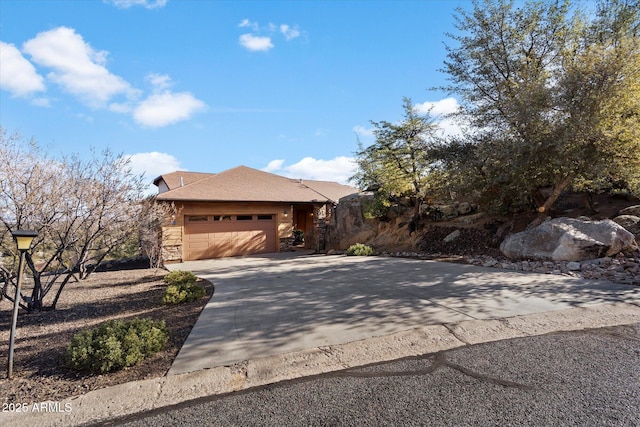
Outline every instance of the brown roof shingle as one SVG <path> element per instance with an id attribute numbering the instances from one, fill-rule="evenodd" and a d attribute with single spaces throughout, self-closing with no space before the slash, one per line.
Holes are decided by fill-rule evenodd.
<path id="1" fill-rule="evenodd" d="M 157 187 L 162 179 L 171 191 L 172 190 L 181 186 L 188 185 L 201 179 L 209 177 L 216 174 L 209 173 L 205 173 L 184 171 L 177 171 L 162 175 L 156 178 L 153 182 Z"/>
<path id="2" fill-rule="evenodd" d="M 170 190 L 158 195 L 157 200 L 188 201 L 230 201 L 277 202 L 337 202 L 340 197 L 359 191 L 353 187 L 333 182 L 308 180 L 297 180 L 243 166 L 239 166 L 216 174 L 200 174 L 204 177 L 188 184 L 184 181 L 184 186 L 170 186 Z M 177 172 L 167 175 L 173 175 Z"/>

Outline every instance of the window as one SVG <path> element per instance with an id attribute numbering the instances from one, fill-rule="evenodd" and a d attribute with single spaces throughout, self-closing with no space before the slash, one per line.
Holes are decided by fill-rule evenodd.
<path id="1" fill-rule="evenodd" d="M 253 216 L 251 215 L 237 215 L 236 218 L 239 221 L 249 221 L 253 219 Z"/>
<path id="2" fill-rule="evenodd" d="M 187 219 L 188 222 L 207 222 L 209 217 L 207 216 L 188 216 Z"/>
<path id="3" fill-rule="evenodd" d="M 273 215 L 269 215 L 261 214 L 262 215 L 257 215 L 257 219 L 260 220 L 271 220 L 273 219 Z"/>
<path id="4" fill-rule="evenodd" d="M 214 215 L 214 221 L 231 221 L 232 219 L 230 215 Z"/>

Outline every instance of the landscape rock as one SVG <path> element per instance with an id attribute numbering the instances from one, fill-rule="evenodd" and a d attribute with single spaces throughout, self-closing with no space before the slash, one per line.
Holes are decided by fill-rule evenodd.
<path id="1" fill-rule="evenodd" d="M 618 215 L 631 215 L 635 216 L 640 217 L 640 205 L 633 205 L 635 206 L 630 206 L 623 209 L 619 211 Z"/>
<path id="2" fill-rule="evenodd" d="M 634 235 L 618 224 L 608 219 L 597 221 L 587 221 L 569 218 L 557 218 L 547 221 L 534 228 L 510 235 L 500 244 L 500 249 L 505 256 L 512 259 L 529 259 L 563 261 L 579 261 L 615 255 L 623 251 L 632 251 L 638 249 Z"/>
<path id="3" fill-rule="evenodd" d="M 459 215 L 457 207 L 452 205 L 428 205 L 424 204 L 420 206 L 420 214 L 424 217 L 429 219 L 433 221 L 442 221 L 451 219 L 455 218 Z"/>
<path id="4" fill-rule="evenodd" d="M 459 215 L 465 215 L 470 213 L 474 210 L 471 204 L 467 202 L 461 202 L 457 207 L 457 211 Z"/>
<path id="5" fill-rule="evenodd" d="M 449 243 L 454 241 L 454 240 L 460 236 L 460 230 L 455 230 L 446 236 L 443 240 L 445 243 Z"/>
<path id="6" fill-rule="evenodd" d="M 374 237 L 377 233 L 377 222 L 365 219 L 364 208 L 368 203 L 373 203 L 374 197 L 373 192 L 363 192 L 346 196 L 340 199 L 331 218 L 331 223 L 329 229 L 329 248 L 334 249 L 345 249 L 351 245 L 360 242 L 365 242 Z"/>
<path id="7" fill-rule="evenodd" d="M 498 258 L 483 255 L 465 257 L 465 261 L 473 265 L 506 269 L 510 270 L 572 276 L 588 279 L 607 280 L 624 284 L 640 286 L 640 250 L 626 255 L 621 253 L 613 257 L 605 257 L 580 263 L 572 261 L 521 261 Z M 577 271 L 573 269 L 579 267 Z"/>
<path id="8" fill-rule="evenodd" d="M 614 218 L 613 221 L 620 225 L 630 232 L 634 234 L 640 234 L 640 217 L 633 215 L 621 215 Z"/>
<path id="9" fill-rule="evenodd" d="M 566 266 L 569 271 L 578 271 L 581 269 L 581 265 L 579 262 L 573 261 L 569 261 Z"/>

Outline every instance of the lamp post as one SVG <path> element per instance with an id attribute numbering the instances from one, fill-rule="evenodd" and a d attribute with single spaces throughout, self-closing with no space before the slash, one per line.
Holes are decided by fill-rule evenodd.
<path id="1" fill-rule="evenodd" d="M 17 230 L 12 232 L 13 237 L 16 242 L 20 254 L 18 270 L 12 322 L 10 333 L 9 353 L 7 371 L 7 375 L 8 379 L 12 379 L 13 371 L 13 358 L 15 335 L 20 296 L 20 290 L 22 279 L 26 252 L 30 247 L 33 240 L 38 234 L 36 231 L 24 230 Z"/>

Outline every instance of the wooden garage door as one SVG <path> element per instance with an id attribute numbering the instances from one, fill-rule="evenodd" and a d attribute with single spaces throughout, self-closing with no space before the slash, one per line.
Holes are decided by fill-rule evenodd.
<path id="1" fill-rule="evenodd" d="M 277 250 L 276 215 L 252 214 L 254 215 L 213 215 L 189 216 L 185 217 L 185 232 L 184 251 L 185 260 L 193 260 L 276 252 Z"/>

